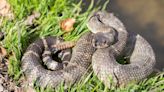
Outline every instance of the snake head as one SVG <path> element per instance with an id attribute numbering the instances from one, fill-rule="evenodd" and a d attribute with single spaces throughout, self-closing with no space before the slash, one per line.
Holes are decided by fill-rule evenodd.
<path id="1" fill-rule="evenodd" d="M 105 48 L 110 46 L 113 45 L 116 39 L 115 36 L 116 38 L 115 31 L 108 31 L 106 32 L 101 32 L 95 33 L 93 37 L 92 42 L 93 47 L 98 48 Z"/>
<path id="2" fill-rule="evenodd" d="M 115 42 L 116 42 L 117 39 L 116 39 L 118 35 L 116 30 L 115 30 L 116 28 L 113 23 L 114 22 L 111 22 L 115 20 L 112 20 L 112 14 L 108 13 L 104 11 L 98 11 L 91 15 L 88 21 L 87 25 L 90 31 L 94 34 L 93 41 L 92 40 L 93 47 L 98 48 L 103 48 L 107 47 L 111 45 Z"/>
<path id="3" fill-rule="evenodd" d="M 107 26 L 110 26 L 108 25 L 110 24 L 106 23 L 106 19 L 108 21 L 109 18 L 108 17 L 109 14 L 107 12 L 103 11 L 100 11 L 96 12 L 90 15 L 89 19 L 87 23 L 87 26 L 92 33 L 95 33 L 103 31 L 104 30 L 99 30 Z"/>

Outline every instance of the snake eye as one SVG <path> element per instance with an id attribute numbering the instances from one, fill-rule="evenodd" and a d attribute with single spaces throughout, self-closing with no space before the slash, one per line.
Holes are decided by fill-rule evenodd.
<path id="1" fill-rule="evenodd" d="M 103 24 L 104 24 L 100 15 L 98 14 L 97 13 L 96 17 L 99 22 Z"/>

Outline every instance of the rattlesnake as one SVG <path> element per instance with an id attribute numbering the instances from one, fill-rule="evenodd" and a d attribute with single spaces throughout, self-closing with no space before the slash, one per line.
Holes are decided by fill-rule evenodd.
<path id="1" fill-rule="evenodd" d="M 57 63 L 52 65 L 48 64 L 46 60 L 53 61 L 50 56 L 50 51 L 52 51 L 52 45 L 60 43 L 56 41 L 57 37 L 47 37 L 36 41 L 29 46 L 23 56 L 21 61 L 22 65 L 22 69 L 28 81 L 31 82 L 36 81 L 36 84 L 43 87 L 50 86 L 54 88 L 63 82 L 65 86 L 73 84 L 79 81 L 84 74 L 88 73 L 89 67 L 92 63 L 93 70 L 101 81 L 103 81 L 106 86 L 111 87 L 111 81 L 108 81 L 110 76 L 111 76 L 115 85 L 125 85 L 132 81 L 139 81 L 147 77 L 153 70 L 155 63 L 155 56 L 153 51 L 151 47 L 146 40 L 139 35 L 129 35 L 121 21 L 111 13 L 103 12 L 98 12 L 91 16 L 88 22 L 88 28 L 92 31 L 83 35 L 77 42 L 73 50 L 71 59 L 67 58 L 67 64 L 64 68 L 63 64 Z M 115 59 L 120 56 L 130 56 L 130 64 L 124 65 L 118 64 Z M 51 70 L 45 69 L 42 65 L 41 59 L 46 57 L 48 58 L 42 61 Z M 57 49 L 59 48 L 54 48 Z"/>
<path id="2" fill-rule="evenodd" d="M 90 18 L 88 24 L 88 28 L 96 35 L 94 39 L 93 46 L 97 48 L 98 48 L 93 55 L 92 60 L 92 64 L 93 70 L 94 72 L 103 83 L 110 88 L 112 85 L 110 84 L 113 84 L 113 86 L 124 86 L 132 82 L 138 82 L 147 77 L 152 73 L 156 62 L 154 53 L 152 48 L 148 42 L 141 36 L 138 34 L 131 34 L 127 32 L 122 22 L 115 16 L 111 13 L 103 12 L 95 12 Z M 120 64 L 115 60 L 120 57 L 123 56 L 128 59 L 129 59 L 129 64 L 125 64 L 125 65 Z M 109 42 L 113 42 L 113 44 L 108 44 Z"/>
<path id="3" fill-rule="evenodd" d="M 49 56 L 51 55 L 50 51 L 57 51 L 62 49 L 63 48 L 67 48 L 72 46 L 72 44 L 69 46 L 70 43 L 65 42 L 67 47 L 62 47 L 63 46 L 64 46 L 61 40 L 60 41 L 58 37 L 47 37 L 40 39 L 37 40 L 28 47 L 22 58 L 21 63 L 22 69 L 26 77 L 28 82 L 29 82 L 29 86 L 33 86 L 34 80 L 35 82 L 35 84 L 42 87 L 50 86 L 50 87 L 54 88 L 61 84 L 62 83 L 64 83 L 64 86 L 67 87 L 79 81 L 83 75 L 88 74 L 88 72 L 90 69 L 92 55 L 95 50 L 91 43 L 93 37 L 91 32 L 85 34 L 76 42 L 76 46 L 73 48 L 72 55 L 72 56 L 70 60 L 64 68 L 61 63 L 60 63 L 55 62 L 55 65 L 52 61 L 54 62 L 51 57 Z M 43 66 L 45 64 L 45 65 L 49 67 L 49 69 L 45 69 L 47 68 Z M 64 60 L 68 61 L 69 60 L 68 56 L 67 59 Z M 43 58 L 43 62 L 44 64 L 42 64 L 42 60 Z M 48 64 L 49 60 L 51 63 L 49 64 Z M 59 45 L 55 46 L 53 46 L 57 44 Z M 61 45 L 61 49 L 60 46 L 60 44 Z M 66 55 L 69 56 L 69 55 L 70 54 Z M 70 51 L 65 51 L 68 52 Z M 62 54 L 61 57 L 63 56 Z"/>

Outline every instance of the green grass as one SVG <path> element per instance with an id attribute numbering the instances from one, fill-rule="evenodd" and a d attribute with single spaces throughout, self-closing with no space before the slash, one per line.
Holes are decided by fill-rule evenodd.
<path id="1" fill-rule="evenodd" d="M 92 12 L 99 9 L 105 9 L 107 4 L 110 1 L 106 0 L 108 1 L 102 6 L 98 6 L 95 8 L 93 8 L 94 4 L 94 0 L 91 0 L 91 2 L 86 11 L 82 13 L 82 8 L 80 7 L 84 4 L 82 2 L 78 2 L 74 0 L 8 0 L 15 16 L 14 20 L 3 19 L 3 23 L 1 27 L 0 26 L 0 30 L 6 33 L 5 39 L 3 40 L 2 45 L 6 48 L 8 53 L 12 53 L 12 54 L 9 58 L 9 67 L 8 72 L 11 77 L 17 82 L 22 75 L 21 69 L 20 66 L 20 61 L 23 54 L 28 45 L 36 39 L 43 36 L 53 35 L 54 36 L 59 36 L 63 34 L 62 30 L 60 29 L 59 22 L 64 19 L 69 18 L 74 18 L 76 19 L 75 28 L 73 31 L 66 35 L 64 37 L 65 40 L 76 40 L 84 33 L 88 31 L 89 31 L 86 26 L 87 18 L 88 20 L 88 15 Z M 68 89 L 68 92 L 73 92 L 77 91 L 84 92 L 88 91 L 95 92 L 95 91 L 100 92 L 137 92 L 139 91 L 146 92 L 150 90 L 160 90 L 155 92 L 160 92 L 161 89 L 164 89 L 164 77 L 163 79 L 164 74 L 163 73 L 159 75 L 143 81 L 138 84 L 129 84 L 129 86 L 125 88 L 111 88 L 110 90 L 105 87 L 97 78 L 92 72 L 90 75 L 72 87 Z M 25 25 L 24 22 L 27 17 L 27 16 L 31 15 L 33 11 L 36 11 L 41 13 L 41 15 L 38 19 L 34 21 L 34 25 L 32 27 L 28 26 Z M 44 89 L 37 87 L 36 88 L 37 92 L 52 92 L 55 90 L 50 88 Z M 64 88 L 62 85 L 55 89 L 58 92 L 64 92 Z M 63 14 L 60 17 L 59 14 Z"/>

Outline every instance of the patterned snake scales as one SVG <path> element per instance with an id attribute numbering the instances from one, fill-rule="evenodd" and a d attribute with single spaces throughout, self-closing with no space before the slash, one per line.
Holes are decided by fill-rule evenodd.
<path id="1" fill-rule="evenodd" d="M 108 81 L 110 76 L 112 77 L 114 85 L 119 86 L 125 85 L 133 81 L 137 82 L 145 78 L 152 73 L 154 68 L 155 62 L 155 56 L 151 46 L 149 44 L 144 38 L 139 35 L 134 35 L 128 34 L 124 26 L 120 20 L 111 13 L 103 12 L 100 11 L 93 14 L 90 18 L 87 25 L 91 31 L 85 34 L 77 41 L 75 46 L 73 49 L 72 55 L 70 58 L 70 49 L 65 49 L 73 46 L 73 43 L 69 42 L 64 42 L 60 38 L 56 37 L 48 37 L 40 39 L 31 44 L 27 49 L 22 58 L 22 69 L 29 83 L 36 81 L 36 84 L 43 87 L 50 86 L 54 88 L 63 82 L 65 86 L 68 86 L 75 83 L 79 81 L 84 74 L 88 74 L 90 69 L 91 63 L 94 72 L 103 83 L 110 88 L 111 86 L 111 81 Z M 129 64 L 124 65 L 117 63 L 116 59 L 122 56 L 126 56 L 129 60 Z M 52 59 L 52 52 L 58 52 L 58 57 L 64 62 L 57 62 Z"/>

